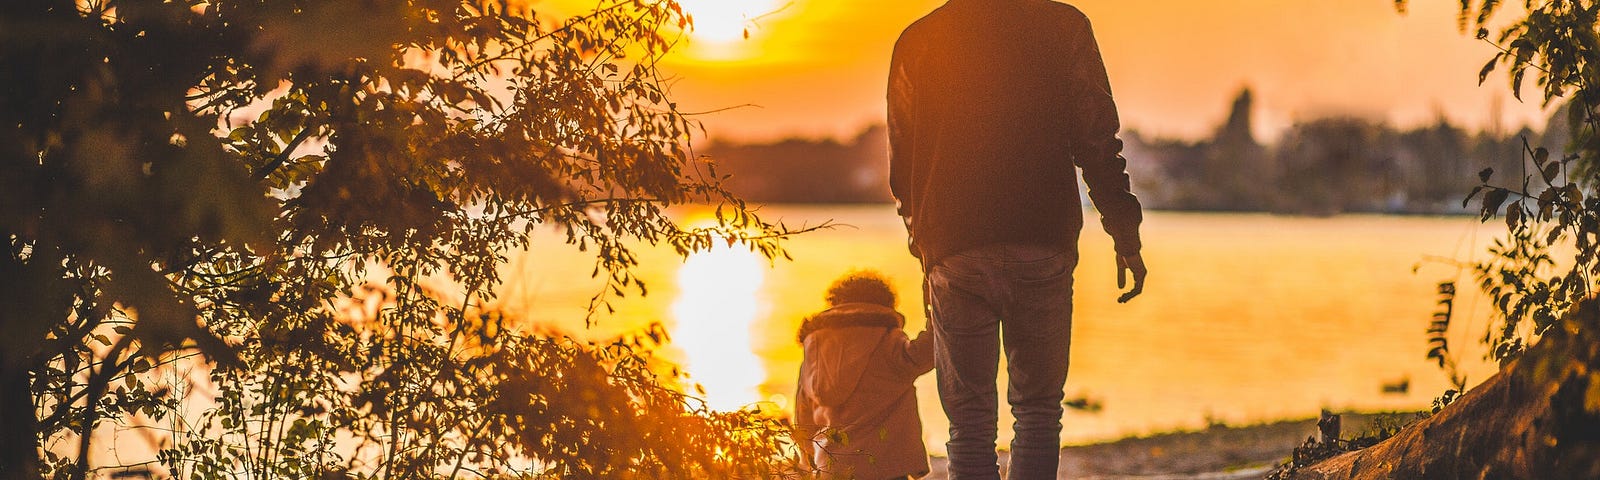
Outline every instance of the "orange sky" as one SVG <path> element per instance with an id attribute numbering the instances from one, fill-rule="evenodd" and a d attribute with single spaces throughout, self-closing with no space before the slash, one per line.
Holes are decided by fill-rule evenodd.
<path id="1" fill-rule="evenodd" d="M 1159 135 L 1194 137 L 1205 135 L 1220 122 L 1233 95 L 1246 84 L 1256 89 L 1258 132 L 1266 140 L 1297 119 L 1337 113 L 1380 118 L 1403 127 L 1430 122 L 1442 114 L 1454 122 L 1474 127 L 1487 126 L 1494 102 L 1502 103 L 1502 125 L 1543 124 L 1538 104 L 1518 104 L 1506 91 L 1500 75 L 1481 88 L 1476 83 L 1477 72 L 1492 53 L 1492 47 L 1456 31 L 1457 0 L 1412 0 L 1408 15 L 1396 14 L 1391 0 L 1078 0 L 1073 2 L 1093 20 L 1126 128 Z M 666 68 L 678 77 L 671 91 L 685 111 L 709 111 L 749 104 L 754 105 L 700 116 L 711 137 L 753 141 L 790 136 L 849 136 L 870 124 L 882 121 L 884 81 L 893 42 L 907 24 L 939 5 L 944 0 L 681 0 L 697 18 L 702 34 L 672 58 Z M 748 27 L 750 39 L 738 39 L 742 27 Z"/>

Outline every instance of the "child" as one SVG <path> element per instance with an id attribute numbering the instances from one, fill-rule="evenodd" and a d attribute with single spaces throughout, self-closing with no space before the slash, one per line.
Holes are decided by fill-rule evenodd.
<path id="1" fill-rule="evenodd" d="M 925 331 L 912 341 L 903 330 L 905 317 L 894 309 L 896 296 L 880 274 L 870 271 L 852 272 L 836 280 L 826 292 L 829 308 L 804 320 L 798 334 L 804 354 L 800 369 L 796 397 L 795 436 L 809 467 L 823 478 L 874 480 L 918 478 L 929 472 L 913 380 L 933 368 L 934 353 L 933 334 Z"/>

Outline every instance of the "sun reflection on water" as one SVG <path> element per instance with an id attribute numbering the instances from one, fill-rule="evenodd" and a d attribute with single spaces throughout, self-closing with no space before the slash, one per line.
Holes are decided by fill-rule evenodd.
<path id="1" fill-rule="evenodd" d="M 712 249 L 689 256 L 678 272 L 679 296 L 671 307 L 676 324 L 672 332 L 673 343 L 684 352 L 683 366 L 692 381 L 702 386 L 708 407 L 718 410 L 735 410 L 760 400 L 758 388 L 766 376 L 761 359 L 752 351 L 753 341 L 751 327 L 764 307 L 757 295 L 765 277 L 765 263 L 755 252 L 719 244 Z"/>

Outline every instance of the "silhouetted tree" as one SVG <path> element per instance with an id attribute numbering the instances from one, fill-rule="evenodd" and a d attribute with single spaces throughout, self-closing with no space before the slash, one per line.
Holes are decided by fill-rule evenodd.
<path id="1" fill-rule="evenodd" d="M 1285 207 L 1299 213 L 1329 214 L 1350 211 L 1382 211 L 1394 192 L 1393 180 L 1396 175 L 1392 158 L 1388 130 L 1363 120 L 1352 118 L 1326 118 L 1298 124 L 1286 132 L 1276 151 L 1276 161 L 1283 173 L 1281 187 L 1294 194 L 1285 196 Z"/>
<path id="2" fill-rule="evenodd" d="M 1400 178 L 1407 186 L 1407 201 L 1425 204 L 1457 203 L 1460 191 L 1470 186 L 1467 182 L 1474 168 L 1467 153 L 1471 135 L 1441 118 L 1435 125 L 1404 132 L 1399 135 L 1396 161 Z"/>
<path id="3" fill-rule="evenodd" d="M 162 463 L 179 476 L 277 478 L 535 473 L 563 476 L 720 477 L 772 468 L 782 447 L 773 425 L 749 414 L 708 412 L 653 373 L 634 349 L 660 339 L 656 333 L 608 346 L 523 335 L 503 313 L 481 309 L 502 281 L 497 268 L 542 225 L 560 225 L 570 242 L 595 253 L 596 271 L 615 295 L 635 286 L 633 242 L 661 242 L 687 253 L 728 237 L 771 256 L 783 231 L 756 218 L 685 153 L 690 122 L 668 101 L 654 66 L 686 19 L 672 1 L 601 0 L 590 13 L 559 21 L 518 2 L 466 0 L 13 0 L 0 3 L 0 238 L 0 457 L 0 478 L 85 477 L 92 432 L 104 421 L 176 417 L 192 399 L 207 406 L 160 446 Z M 723 204 L 725 224 L 702 230 L 680 229 L 661 209 L 688 202 Z M 187 358 L 204 354 L 211 387 L 195 389 L 173 369 Z M 385 292 L 362 318 L 337 309 L 364 287 Z M 77 448 L 40 450 L 45 442 L 76 442 Z"/>
<path id="4" fill-rule="evenodd" d="M 1134 192 L 1140 196 L 1141 203 L 1147 207 L 1192 210 L 1203 209 L 1203 201 L 1196 198 L 1207 195 L 1203 180 L 1203 160 L 1205 156 L 1204 144 L 1175 139 L 1161 138 L 1148 138 L 1136 131 L 1131 131 L 1123 135 L 1125 146 L 1124 156 L 1129 159 L 1128 164 Z"/>
<path id="5" fill-rule="evenodd" d="M 1226 121 L 1217 131 L 1206 150 L 1202 177 L 1211 201 L 1201 203 L 1205 208 L 1223 210 L 1261 210 L 1271 206 L 1273 189 L 1268 186 L 1275 184 L 1277 171 L 1268 159 L 1266 150 L 1253 137 L 1253 93 L 1246 87 L 1235 98 Z"/>
<path id="6" fill-rule="evenodd" d="M 881 125 L 874 125 L 864 130 L 846 144 L 832 139 L 812 140 L 792 138 L 773 143 L 759 144 L 715 143 L 705 149 L 705 154 L 729 177 L 726 186 L 728 190 L 749 201 L 781 203 L 881 203 L 891 201 L 887 178 L 887 129 Z"/>

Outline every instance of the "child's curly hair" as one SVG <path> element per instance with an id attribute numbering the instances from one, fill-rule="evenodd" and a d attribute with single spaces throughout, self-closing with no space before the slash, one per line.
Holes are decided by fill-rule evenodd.
<path id="1" fill-rule="evenodd" d="M 896 303 L 896 296 L 885 277 L 881 274 L 872 270 L 857 270 L 848 273 L 834 281 L 828 288 L 825 298 L 829 305 L 834 306 L 850 303 L 869 303 L 894 308 Z"/>

